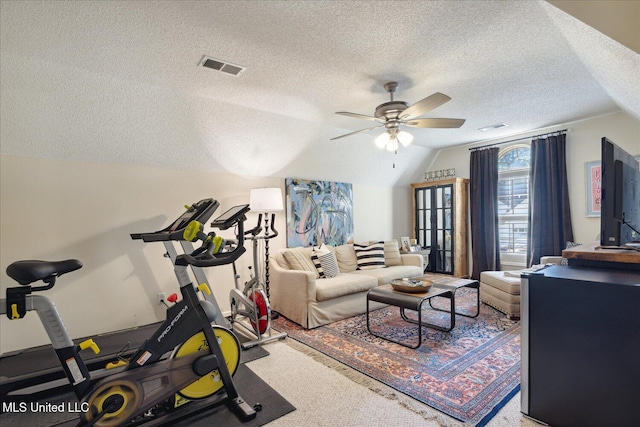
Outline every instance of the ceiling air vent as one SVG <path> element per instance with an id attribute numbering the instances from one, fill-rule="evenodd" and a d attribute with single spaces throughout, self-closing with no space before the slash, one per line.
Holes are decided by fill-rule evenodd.
<path id="1" fill-rule="evenodd" d="M 500 128 L 505 127 L 509 126 L 508 125 L 504 123 L 499 123 L 497 124 L 481 128 L 477 129 L 480 131 L 485 132 L 491 130 Z"/>
<path id="2" fill-rule="evenodd" d="M 245 67 L 210 57 L 204 56 L 200 63 L 201 66 L 209 68 L 229 74 L 236 76 L 240 76 L 246 69 Z"/>

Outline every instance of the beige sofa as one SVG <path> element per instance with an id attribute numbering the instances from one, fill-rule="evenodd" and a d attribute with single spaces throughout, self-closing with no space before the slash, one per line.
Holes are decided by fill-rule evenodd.
<path id="1" fill-rule="evenodd" d="M 320 278 L 311 260 L 313 248 L 295 248 L 281 249 L 270 257 L 270 300 L 271 308 L 304 327 L 310 329 L 366 312 L 366 294 L 369 289 L 398 279 L 422 275 L 422 256 L 418 254 L 400 254 L 396 240 L 385 242 L 384 247 L 385 267 L 363 270 L 358 268 L 356 253 L 352 244 L 328 248 L 335 255 L 339 269 L 337 276 L 329 278 Z"/>

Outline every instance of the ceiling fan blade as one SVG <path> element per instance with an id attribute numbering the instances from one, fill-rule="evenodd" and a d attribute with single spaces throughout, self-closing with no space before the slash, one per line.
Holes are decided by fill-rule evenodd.
<path id="1" fill-rule="evenodd" d="M 330 140 L 334 140 L 342 138 L 356 134 L 363 132 L 364 132 L 378 128 L 383 126 L 383 124 L 380 124 L 380 125 L 369 128 L 363 129 L 346 134 L 336 137 L 330 139 Z"/>
<path id="2" fill-rule="evenodd" d="M 465 119 L 439 118 L 423 118 L 421 119 L 415 119 L 404 122 L 407 126 L 418 128 L 459 128 L 465 123 Z"/>
<path id="3" fill-rule="evenodd" d="M 342 115 L 355 118 L 373 121 L 383 122 L 384 120 L 379 119 L 375 117 L 355 113 L 345 112 L 336 112 L 336 114 Z"/>
<path id="4" fill-rule="evenodd" d="M 437 92 L 432 95 L 421 100 L 417 102 L 403 111 L 399 116 L 399 120 L 408 120 L 413 118 L 418 117 L 429 112 L 438 107 L 451 100 L 450 96 Z"/>

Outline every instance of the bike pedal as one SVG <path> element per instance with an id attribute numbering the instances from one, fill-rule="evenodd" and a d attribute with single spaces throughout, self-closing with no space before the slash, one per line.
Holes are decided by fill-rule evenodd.
<path id="1" fill-rule="evenodd" d="M 116 362 L 110 362 L 106 364 L 105 369 L 112 369 L 127 365 L 128 363 L 128 362 L 121 360 L 120 360 Z"/>

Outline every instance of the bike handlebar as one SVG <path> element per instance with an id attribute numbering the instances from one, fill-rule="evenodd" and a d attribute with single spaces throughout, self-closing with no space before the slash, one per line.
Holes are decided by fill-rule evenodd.
<path id="1" fill-rule="evenodd" d="M 191 254 L 184 254 L 177 257 L 176 261 L 176 265 L 186 266 L 191 265 L 199 267 L 211 267 L 230 264 L 236 261 L 246 250 L 243 246 L 239 246 L 231 252 L 225 252 L 214 255 L 210 255 L 206 251 L 193 257 Z"/>
<path id="2" fill-rule="evenodd" d="M 262 221 L 262 214 L 259 214 L 257 224 L 257 226 L 249 230 L 244 233 L 246 236 L 251 235 L 246 239 L 253 240 L 269 240 L 274 238 L 278 236 L 278 231 L 274 228 L 275 222 L 275 215 L 273 212 L 271 215 L 271 222 L 269 228 L 273 234 L 261 236 L 258 235 L 263 229 L 261 225 Z"/>
<path id="3" fill-rule="evenodd" d="M 267 239 L 267 240 L 270 239 L 274 238 L 278 235 L 278 231 L 274 229 L 275 221 L 275 214 L 272 214 L 270 228 L 273 233 L 274 234 L 269 235 Z"/>
<path id="4" fill-rule="evenodd" d="M 216 200 L 209 198 L 198 201 L 190 206 L 185 206 L 186 210 L 182 215 L 172 222 L 172 224 L 161 230 L 152 232 L 136 233 L 131 233 L 130 236 L 133 240 L 143 240 L 144 242 L 175 241 L 184 240 L 183 235 L 184 228 L 193 221 L 197 221 L 204 224 L 218 208 L 219 204 Z"/>
<path id="5" fill-rule="evenodd" d="M 244 247 L 244 222 L 247 218 L 243 216 L 236 221 L 237 227 L 235 232 L 237 240 L 234 250 L 213 254 L 210 247 L 209 239 L 203 239 L 203 245 L 190 254 L 179 255 L 176 259 L 175 264 L 182 266 L 192 265 L 198 267 L 212 267 L 234 263 L 246 250 Z"/>
<path id="6" fill-rule="evenodd" d="M 262 213 L 258 214 L 258 219 L 256 227 L 244 232 L 244 235 L 250 235 L 254 237 L 258 235 L 262 230 L 262 225 L 261 227 L 262 219 Z"/>

